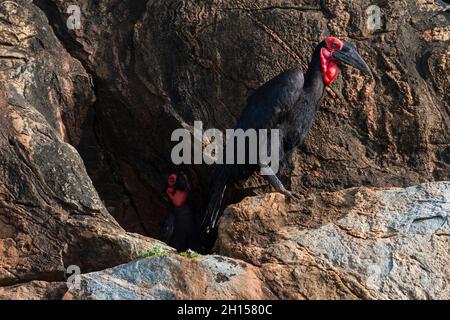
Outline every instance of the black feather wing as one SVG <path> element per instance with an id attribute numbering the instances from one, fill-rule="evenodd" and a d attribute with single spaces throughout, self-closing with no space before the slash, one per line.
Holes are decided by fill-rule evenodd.
<path id="1" fill-rule="evenodd" d="M 282 73 L 269 81 L 256 90 L 248 99 L 247 104 L 240 116 L 236 128 L 247 129 L 266 129 L 275 128 L 296 103 L 303 91 L 304 79 L 303 72 L 299 69 L 292 69 Z"/>
<path id="2" fill-rule="evenodd" d="M 244 130 L 251 129 L 266 129 L 275 128 L 282 121 L 283 117 L 288 116 L 290 111 L 298 100 L 303 92 L 304 79 L 303 72 L 299 69 L 292 69 L 282 73 L 266 83 L 256 90 L 248 99 L 247 104 L 240 116 L 236 127 Z M 216 228 L 219 219 L 224 207 L 224 195 L 226 191 L 228 183 L 237 176 L 236 171 L 241 171 L 242 168 L 236 165 L 232 166 L 220 165 L 213 174 L 211 192 L 211 196 L 205 214 L 202 226 L 207 235 Z"/>

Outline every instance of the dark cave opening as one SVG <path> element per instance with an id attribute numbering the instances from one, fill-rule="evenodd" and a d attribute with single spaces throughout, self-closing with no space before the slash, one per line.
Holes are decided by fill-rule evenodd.
<path id="1" fill-rule="evenodd" d="M 159 222 L 162 218 L 165 206 L 161 196 L 162 190 L 159 192 L 141 180 L 130 165 L 127 165 L 127 159 L 116 160 L 115 155 L 111 152 L 106 150 L 102 144 L 104 137 L 101 126 L 98 122 L 103 120 L 98 117 L 97 109 L 103 107 L 97 102 L 89 114 L 84 125 L 83 132 L 83 137 L 78 146 L 76 146 L 83 160 L 88 173 L 105 206 L 110 213 L 126 231 L 136 233 L 155 238 L 159 238 Z M 148 199 L 143 198 L 142 194 L 134 191 L 148 189 Z M 128 172 L 124 178 L 122 170 Z M 145 206 L 146 210 L 142 210 Z"/>
<path id="2" fill-rule="evenodd" d="M 181 170 L 186 173 L 192 188 L 190 195 L 190 204 L 195 221 L 200 226 L 202 219 L 203 207 L 208 199 L 208 178 L 212 168 L 205 165 L 184 165 L 176 166 L 170 161 L 171 143 L 153 146 L 162 154 L 166 153 L 167 157 L 157 154 L 146 157 L 146 148 L 141 146 L 148 145 L 147 141 L 139 138 L 142 134 L 142 128 L 130 126 L 128 121 L 122 122 L 120 126 L 116 125 L 108 113 L 111 110 L 119 111 L 120 118 L 124 120 L 125 116 L 120 113 L 127 110 L 114 95 L 102 92 L 103 88 L 100 83 L 96 89 L 97 102 L 90 110 L 82 129 L 83 133 L 82 139 L 76 147 L 82 158 L 88 173 L 96 189 L 109 212 L 126 231 L 162 240 L 161 233 L 162 224 L 170 209 L 169 200 L 166 193 L 168 175 Z M 201 239 L 203 247 L 197 250 L 203 253 L 209 253 L 216 241 L 216 233 L 206 238 Z M 233 197 L 233 202 L 239 202 L 244 196 L 240 193 L 235 193 Z M 137 149 L 131 146 L 130 141 L 135 142 Z M 163 140 L 170 142 L 170 136 Z M 110 126 L 115 126 L 114 132 Z"/>
<path id="3" fill-rule="evenodd" d="M 177 167 L 172 164 L 170 154 L 172 146 L 170 137 L 173 130 L 179 128 L 181 121 L 165 108 L 169 104 L 166 97 L 150 92 L 147 86 L 137 74 L 135 62 L 136 51 L 133 40 L 135 24 L 145 10 L 146 1 L 127 1 L 131 4 L 128 16 L 120 26 L 115 44 L 118 48 L 117 57 L 108 52 L 103 52 L 109 62 L 111 78 L 97 75 L 98 67 L 78 41 L 75 34 L 67 32 L 63 16 L 54 2 L 46 0 L 36 0 L 32 2 L 45 13 L 55 34 L 69 53 L 82 64 L 92 78 L 96 102 L 90 107 L 82 129 L 83 134 L 80 142 L 75 146 L 83 159 L 88 173 L 105 206 L 110 213 L 126 231 L 160 239 L 160 223 L 168 211 L 165 190 L 168 175 L 175 171 Z M 182 167 L 190 180 L 193 187 L 191 194 L 193 210 L 198 222 L 202 220 L 203 207 L 209 198 L 208 187 L 211 169 L 204 165 L 193 165 Z M 228 203 L 237 203 L 246 196 L 255 194 L 253 190 L 236 187 L 230 195 Z M 121 72 L 125 72 L 128 85 L 133 87 L 130 94 L 116 85 L 115 79 Z M 217 235 L 213 234 L 208 239 L 204 239 L 205 247 L 211 249 Z M 114 65 L 114 57 L 126 61 L 125 65 Z"/>
<path id="4" fill-rule="evenodd" d="M 82 128 L 82 139 L 74 146 L 81 155 L 88 173 L 107 210 L 126 231 L 139 234 L 161 240 L 161 223 L 168 211 L 168 201 L 166 191 L 167 177 L 178 168 L 172 164 L 170 154 L 172 146 L 170 137 L 173 130 L 179 128 L 180 120 L 164 107 L 168 102 L 166 98 L 149 91 L 147 86 L 137 74 L 135 57 L 136 53 L 133 40 L 135 25 L 145 10 L 147 1 L 127 1 L 128 5 L 122 4 L 109 10 L 118 12 L 125 7 L 129 9 L 117 30 L 117 35 L 110 41 L 116 41 L 117 55 L 121 62 L 118 66 L 114 64 L 116 56 L 109 52 L 101 52 L 109 62 L 108 66 L 113 77 L 109 78 L 97 74 L 99 67 L 77 39 L 77 33 L 67 32 L 64 14 L 54 2 L 47 0 L 34 0 L 33 3 L 42 10 L 59 41 L 71 55 L 81 63 L 93 80 L 93 89 L 96 99 L 94 105 L 90 106 Z M 189 178 L 192 186 L 191 205 L 197 222 L 201 223 L 203 207 L 208 198 L 208 181 L 210 169 L 202 165 L 191 165 L 182 168 Z M 121 90 L 115 80 L 121 72 L 125 73 L 130 85 L 134 85 L 131 94 Z M 217 237 L 213 234 L 207 239 L 203 239 L 206 248 L 211 248 Z"/>
<path id="5" fill-rule="evenodd" d="M 89 175 L 109 212 L 126 231 L 140 234 L 164 241 L 161 237 L 161 231 L 162 223 L 168 214 L 171 207 L 166 192 L 168 175 L 180 170 L 186 174 L 192 187 L 190 195 L 190 204 L 195 221 L 199 228 L 203 217 L 204 207 L 209 199 L 210 183 L 209 179 L 213 167 L 205 165 L 184 165 L 176 166 L 165 160 L 161 161 L 158 157 L 151 159 L 152 163 L 150 167 L 155 166 L 161 169 L 157 178 L 153 180 L 154 174 L 146 170 L 140 159 L 136 160 L 141 154 L 129 154 L 128 157 L 111 145 L 121 145 L 122 143 L 107 133 L 108 123 L 102 117 L 102 112 L 98 110 L 105 106 L 111 107 L 117 100 L 106 102 L 99 99 L 86 120 L 83 138 L 77 148 L 83 159 Z M 247 188 L 241 185 L 233 185 L 227 195 L 227 204 L 237 203 L 247 196 L 253 196 L 257 194 L 259 189 Z M 217 237 L 217 230 L 206 237 L 201 237 L 201 248 L 196 249 L 201 253 L 211 253 Z M 171 148 L 160 151 L 170 154 Z M 127 130 L 124 126 L 122 134 L 127 134 Z"/>
<path id="6" fill-rule="evenodd" d="M 99 78 L 96 73 L 95 67 L 73 33 L 67 32 L 63 16 L 54 2 L 46 0 L 34 0 L 33 2 L 46 15 L 50 25 L 60 42 L 73 57 L 79 61 L 92 78 L 96 102 L 90 108 L 82 128 L 83 135 L 79 143 L 75 145 L 83 160 L 88 173 L 105 206 L 111 214 L 126 231 L 140 234 L 159 239 L 159 224 L 166 211 L 166 203 L 163 196 L 165 176 L 170 170 L 169 166 L 159 165 L 160 161 L 150 161 L 148 156 L 139 157 L 138 152 L 129 152 L 131 148 L 127 148 L 130 144 L 129 140 L 121 139 L 120 135 L 126 135 L 133 126 L 133 119 L 129 119 L 128 128 L 124 128 L 123 133 L 110 128 L 114 125 L 107 122 L 111 120 L 108 108 L 114 109 L 115 115 L 122 118 L 128 117 L 127 106 L 109 88 L 107 82 Z M 135 22 L 145 10 L 146 1 L 133 1 L 129 7 L 132 14 L 128 25 L 133 26 Z M 132 33 L 129 33 L 127 42 L 122 45 L 132 47 Z M 145 134 L 137 127 L 132 137 Z M 162 172 L 161 177 L 155 177 L 150 171 Z M 135 143 L 147 143 L 136 138 Z M 149 170 L 146 166 L 158 166 Z M 132 31 L 126 30 L 125 34 Z"/>

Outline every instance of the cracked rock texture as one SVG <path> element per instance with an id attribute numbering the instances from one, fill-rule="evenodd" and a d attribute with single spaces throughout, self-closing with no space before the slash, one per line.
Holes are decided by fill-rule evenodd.
<path id="1" fill-rule="evenodd" d="M 67 291 L 67 284 L 64 282 L 54 282 L 36 281 L 32 281 L 27 283 L 14 285 L 9 287 L 0 287 L 0 300 L 61 300 Z"/>
<path id="2" fill-rule="evenodd" d="M 422 184 L 416 187 L 383 189 L 355 188 L 331 193 L 325 192 L 319 193 L 299 203 L 286 205 L 281 194 L 269 194 L 263 197 L 247 198 L 240 203 L 229 207 L 221 220 L 218 240 L 216 246 L 219 253 L 245 260 L 258 267 L 267 285 L 279 298 L 288 299 L 450 299 L 450 182 Z"/>
<path id="3" fill-rule="evenodd" d="M 80 286 L 68 289 L 64 282 L 33 282 L 0 289 L 0 298 L 37 299 L 81 299 L 85 300 L 124 299 L 136 300 L 149 299 L 323 299 L 450 299 L 450 181 L 420 185 L 415 187 L 379 189 L 371 188 L 354 188 L 336 192 L 320 192 L 298 203 L 287 203 L 281 194 L 268 194 L 262 197 L 250 197 L 228 208 L 220 223 L 219 237 L 216 244 L 216 252 L 230 257 L 214 256 L 202 256 L 195 258 L 188 258 L 173 254 L 136 260 L 111 269 L 81 275 Z"/>
<path id="4" fill-rule="evenodd" d="M 137 235 L 126 233 L 108 213 L 94 188 L 79 154 L 69 142 L 75 145 L 79 142 L 81 134 L 81 124 L 94 99 L 88 75 L 80 63 L 69 55 L 53 34 L 44 14 L 29 1 L 1 1 L 0 6 L 0 228 L 0 286 L 9 285 L 35 280 L 46 281 L 63 281 L 66 267 L 72 264 L 78 265 L 85 272 L 102 269 L 128 261 L 141 250 L 159 242 Z"/>
<path id="5" fill-rule="evenodd" d="M 257 268 L 243 262 L 221 256 L 205 256 L 194 258 L 187 258 L 175 255 L 140 259 L 108 270 L 82 275 L 80 288 L 68 290 L 63 299 L 109 300 L 113 299 L 126 300 L 138 300 L 207 299 L 223 299 L 227 300 L 240 299 L 263 299 L 273 296 L 258 276 Z"/>
<path id="6" fill-rule="evenodd" d="M 374 32 L 367 30 L 366 8 L 374 1 L 338 0 L 315 1 L 289 0 L 198 0 L 72 0 L 81 10 L 81 30 L 67 30 L 67 0 L 0 0 L 0 297 L 25 299 L 76 298 L 76 292 L 65 293 L 65 269 L 77 264 L 83 273 L 84 298 L 113 297 L 112 287 L 125 297 L 146 298 L 268 298 L 449 298 L 448 183 L 432 183 L 408 189 L 387 189 L 450 179 L 449 113 L 450 89 L 450 17 L 429 1 L 376 1 L 382 10 L 382 28 Z M 329 34 L 352 39 L 375 73 L 374 81 L 368 83 L 357 71 L 345 69 L 328 96 L 303 147 L 295 154 L 291 165 L 281 171 L 281 178 L 288 187 L 306 196 L 306 201 L 286 205 L 278 194 L 248 199 L 231 207 L 223 221 L 217 246 L 219 252 L 245 261 L 204 257 L 192 261 L 173 256 L 129 262 L 141 251 L 163 243 L 137 234 L 156 236 L 165 205 L 161 192 L 170 171 L 171 131 L 181 127 L 191 129 L 194 120 L 202 120 L 206 127 L 232 128 L 249 93 L 284 69 L 298 66 L 305 68 L 315 45 Z M 199 208 L 207 194 L 208 166 L 186 167 L 192 181 L 195 208 Z M 246 195 L 260 194 L 269 188 L 255 176 L 238 188 L 237 203 Z M 170 275 L 174 281 L 159 291 L 152 278 Z M 127 270 L 138 270 L 143 278 L 133 279 Z M 115 269 L 90 273 L 123 264 Z M 199 292 L 189 293 L 183 285 Z M 156 270 L 141 270 L 144 265 Z M 362 186 L 386 188 L 354 188 Z"/>
<path id="7" fill-rule="evenodd" d="M 96 85 L 96 105 L 89 115 L 80 151 L 94 184 L 110 212 L 127 230 L 155 236 L 165 207 L 161 195 L 167 175 L 173 170 L 170 158 L 172 131 L 180 127 L 191 128 L 195 119 L 203 121 L 205 128 L 232 128 L 249 95 L 260 85 L 282 71 L 294 67 L 306 68 L 315 45 L 329 35 L 347 38 L 354 42 L 374 72 L 375 78 L 372 83 L 352 69 L 343 68 L 341 77 L 333 86 L 335 93 L 326 98 L 305 144 L 294 156 L 292 165 L 284 169 L 280 177 L 291 189 L 304 194 L 317 191 L 334 191 L 363 185 L 405 187 L 429 181 L 450 179 L 449 115 L 450 87 L 450 15 L 438 12 L 442 9 L 431 1 L 316 0 L 216 0 L 212 1 L 170 0 L 75 0 L 82 12 L 82 30 L 67 32 L 67 0 L 34 0 L 47 15 L 51 25 L 69 52 L 80 61 L 92 76 Z M 207 196 L 206 183 L 209 171 L 208 166 L 188 166 L 188 170 L 194 187 L 195 204 L 198 208 Z M 236 202 L 246 195 L 268 191 L 265 181 L 253 176 L 236 194 Z M 374 31 L 368 30 L 366 9 L 375 3 L 381 7 L 381 29 Z"/>

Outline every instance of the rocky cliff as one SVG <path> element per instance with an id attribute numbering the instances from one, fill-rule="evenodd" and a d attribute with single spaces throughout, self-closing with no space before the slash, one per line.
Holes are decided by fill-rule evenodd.
<path id="1" fill-rule="evenodd" d="M 375 82 L 366 82 L 355 70 L 346 70 L 334 86 L 335 93 L 327 97 L 305 144 L 294 157 L 292 167 L 283 172 L 283 181 L 297 192 L 333 191 L 356 186 L 409 186 L 428 181 L 449 179 L 449 72 L 449 17 L 428 1 L 375 1 L 381 9 L 381 25 L 378 31 L 367 30 L 367 9 L 374 1 L 328 1 L 228 0 L 202 1 L 168 0 L 153 1 L 135 0 L 77 1 L 82 13 L 82 30 L 67 32 L 67 3 L 63 0 L 34 0 L 35 4 L 45 12 L 55 33 L 73 57 L 80 61 L 94 80 L 97 101 L 89 112 L 79 150 L 95 186 L 108 209 L 120 224 L 130 231 L 156 236 L 158 224 L 164 204 L 161 197 L 166 175 L 173 169 L 170 158 L 172 131 L 181 127 L 190 128 L 195 120 L 203 121 L 205 128 L 232 128 L 249 94 L 260 85 L 285 69 L 298 66 L 305 69 L 315 45 L 330 34 L 351 39 L 374 71 Z M 207 166 L 186 167 L 195 187 L 196 203 L 199 207 L 208 192 L 205 186 L 209 170 Z M 241 188 L 235 201 L 267 189 L 264 181 L 254 178 Z"/>
<path id="2" fill-rule="evenodd" d="M 354 188 L 331 193 L 322 192 L 294 205 L 285 205 L 280 194 L 270 194 L 263 197 L 249 198 L 227 209 L 221 223 L 217 248 L 220 253 L 244 260 L 258 266 L 266 284 L 282 299 L 450 299 L 450 182 L 423 184 L 417 187 L 384 189 Z"/>
<path id="3" fill-rule="evenodd" d="M 96 298 L 100 297 L 183 298 L 448 298 L 448 184 L 444 182 L 408 188 L 425 182 L 449 180 L 450 169 L 450 73 L 450 16 L 429 1 L 374 1 L 381 9 L 381 25 L 377 31 L 367 30 L 367 8 L 373 1 L 218 0 L 210 1 L 167 0 L 75 0 L 81 12 L 81 29 L 69 30 L 66 23 L 71 15 L 64 0 L 13 0 L 0 2 L 0 284 L 1 298 Z M 194 120 L 203 120 L 205 127 L 232 128 L 247 97 L 258 86 L 286 68 L 297 66 L 305 68 L 314 45 L 330 34 L 351 39 L 374 71 L 374 82 L 367 82 L 355 71 L 345 69 L 327 98 L 304 145 L 294 156 L 292 164 L 282 172 L 282 181 L 305 197 L 304 201 L 286 204 L 280 195 L 247 198 L 229 209 L 222 222 L 216 251 L 234 258 L 217 261 L 217 257 L 186 258 L 174 256 L 148 258 L 113 268 L 136 258 L 142 250 L 166 245 L 145 236 L 156 237 L 165 204 L 161 193 L 167 174 L 172 171 L 170 135 L 175 128 L 191 128 Z M 207 166 L 186 167 L 193 183 L 196 206 L 200 206 L 208 191 L 205 186 L 209 170 Z M 237 188 L 235 201 L 271 190 L 256 176 Z M 80 266 L 84 293 L 67 292 L 64 275 L 69 265 Z M 207 293 L 195 295 L 179 289 L 183 284 Z M 163 270 L 173 281 L 158 287 Z M 242 282 L 245 277 L 252 279 L 250 291 Z M 200 277 L 192 280 L 184 266 Z M 98 291 L 108 282 L 110 291 Z"/>
<path id="4" fill-rule="evenodd" d="M 405 188 L 376 189 L 368 188 L 355 188 L 334 192 L 322 192 L 295 204 L 286 204 L 282 195 L 274 193 L 259 197 L 250 197 L 227 209 L 220 225 L 216 251 L 224 256 L 182 256 L 169 251 L 143 258 L 106 270 L 81 275 L 77 286 L 70 287 L 63 281 L 50 282 L 36 281 L 0 288 L 0 298 L 29 299 L 131 299 L 136 300 L 153 299 L 450 299 L 450 182 L 440 182 Z"/>

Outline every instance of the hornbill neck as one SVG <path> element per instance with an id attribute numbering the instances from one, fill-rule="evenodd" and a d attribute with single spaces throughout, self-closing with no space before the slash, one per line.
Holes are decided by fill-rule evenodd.
<path id="1" fill-rule="evenodd" d="M 320 51 L 323 46 L 324 48 L 324 43 L 320 43 L 316 48 L 312 56 L 312 58 L 307 71 L 305 75 L 304 84 L 304 89 L 308 94 L 313 95 L 314 101 L 319 101 L 323 97 L 326 87 L 325 83 L 324 83 L 321 63 L 320 56 Z"/>

